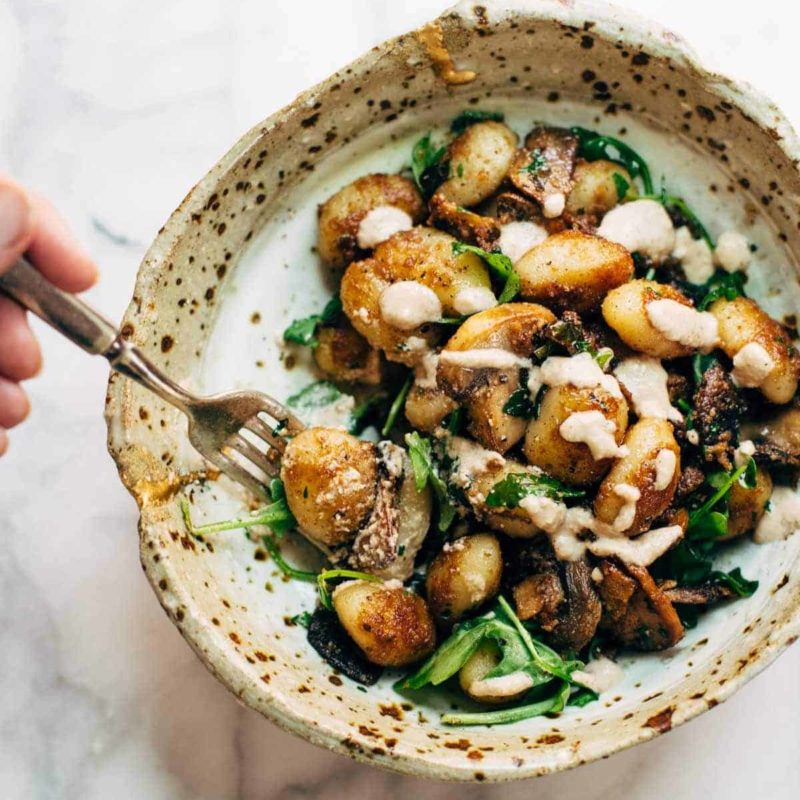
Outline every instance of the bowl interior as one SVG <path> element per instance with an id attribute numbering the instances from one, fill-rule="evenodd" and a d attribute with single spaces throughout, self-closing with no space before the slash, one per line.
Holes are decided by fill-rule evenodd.
<path id="1" fill-rule="evenodd" d="M 797 312 L 800 296 L 797 280 L 797 204 L 788 203 L 800 190 L 794 137 L 770 107 L 696 67 L 669 35 L 591 6 L 544 3 L 534 12 L 463 7 L 440 21 L 456 63 L 477 71 L 476 81 L 456 88 L 436 79 L 423 48 L 412 35 L 379 47 L 246 135 L 185 200 L 159 236 L 142 265 L 125 332 L 178 380 L 203 393 L 252 386 L 282 399 L 315 378 L 307 353 L 282 348 L 279 335 L 291 319 L 319 311 L 334 285 L 315 257 L 316 205 L 357 175 L 407 168 L 412 144 L 425 131 L 445 128 L 449 119 L 467 106 L 500 111 L 521 135 L 536 121 L 582 125 L 623 137 L 646 157 L 656 178 L 693 207 L 714 234 L 735 227 L 757 245 L 747 289 L 778 318 Z M 304 630 L 290 622 L 295 613 L 314 608 L 313 587 L 284 580 L 259 546 L 240 532 L 221 534 L 203 544 L 188 538 L 180 518 L 178 497 L 189 496 L 196 521 L 213 521 L 243 513 L 243 497 L 227 480 L 209 474 L 188 443 L 181 415 L 120 378 L 110 383 L 108 419 L 111 451 L 142 509 L 141 542 L 143 565 L 164 607 L 206 664 L 245 702 L 310 740 L 401 771 L 457 779 L 508 779 L 580 764 L 654 735 L 719 702 L 798 634 L 800 536 L 765 547 L 743 541 L 720 560 L 761 581 L 755 597 L 713 610 L 670 652 L 622 658 L 626 679 L 608 698 L 553 719 L 541 718 L 495 729 L 447 729 L 437 718 L 458 699 L 440 693 L 401 697 L 391 689 L 392 674 L 368 690 L 336 675 L 306 643 Z M 303 542 L 286 541 L 284 555 L 300 564 L 314 565 L 316 557 Z"/>

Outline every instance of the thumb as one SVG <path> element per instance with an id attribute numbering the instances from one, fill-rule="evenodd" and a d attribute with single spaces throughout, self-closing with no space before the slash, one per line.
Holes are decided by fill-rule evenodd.
<path id="1" fill-rule="evenodd" d="M 18 185 L 7 179 L 0 177 L 0 274 L 12 265 L 20 255 L 26 251 L 30 244 L 34 233 L 34 211 L 27 193 Z"/>

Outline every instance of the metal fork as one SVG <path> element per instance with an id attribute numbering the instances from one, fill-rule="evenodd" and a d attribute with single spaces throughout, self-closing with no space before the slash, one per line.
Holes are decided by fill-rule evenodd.
<path id="1" fill-rule="evenodd" d="M 303 429 L 303 423 L 284 406 L 268 395 L 252 391 L 231 392 L 208 397 L 199 397 L 182 388 L 156 367 L 107 320 L 79 298 L 57 289 L 23 257 L 0 277 L 0 289 L 88 353 L 105 357 L 116 371 L 134 380 L 180 410 L 188 417 L 188 439 L 200 454 L 229 477 L 260 497 L 268 499 L 267 482 L 278 475 L 281 455 L 286 447 L 285 434 L 292 435 Z"/>

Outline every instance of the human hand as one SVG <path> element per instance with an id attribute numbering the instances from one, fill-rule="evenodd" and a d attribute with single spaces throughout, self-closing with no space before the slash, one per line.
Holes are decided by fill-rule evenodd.
<path id="1" fill-rule="evenodd" d="M 72 237 L 63 221 L 48 202 L 28 192 L 11 180 L 0 175 L 0 274 L 11 266 L 24 253 L 51 283 L 68 292 L 78 292 L 89 288 L 97 280 L 97 268 Z M 26 311 L 0 292 L 0 456 L 8 447 L 8 430 L 23 421 L 29 412 L 29 401 L 19 382 L 39 374 L 42 360 L 39 345 L 28 324 Z"/>

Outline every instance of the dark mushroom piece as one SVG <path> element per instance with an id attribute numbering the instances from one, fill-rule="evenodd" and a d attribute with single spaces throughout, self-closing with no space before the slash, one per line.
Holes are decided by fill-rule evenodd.
<path id="1" fill-rule="evenodd" d="M 698 432 L 707 462 L 715 460 L 727 471 L 733 467 L 733 452 L 737 442 L 737 434 L 742 407 L 742 403 L 739 393 L 730 376 L 719 363 L 715 363 L 705 371 L 694 397 L 694 408 L 692 419 L 695 428 Z"/>
<path id="2" fill-rule="evenodd" d="M 461 207 L 439 194 L 433 196 L 429 204 L 430 211 L 429 224 L 443 230 L 460 240 L 488 251 L 493 250 L 500 235 L 500 229 L 495 219 L 481 215 Z"/>
<path id="3" fill-rule="evenodd" d="M 601 626 L 622 644 L 644 651 L 662 650 L 673 646 L 683 637 L 684 631 L 683 625 L 669 597 L 658 587 L 646 568 L 634 565 L 626 565 L 612 559 L 604 559 L 599 566 L 603 576 L 598 588 L 603 607 Z"/>

